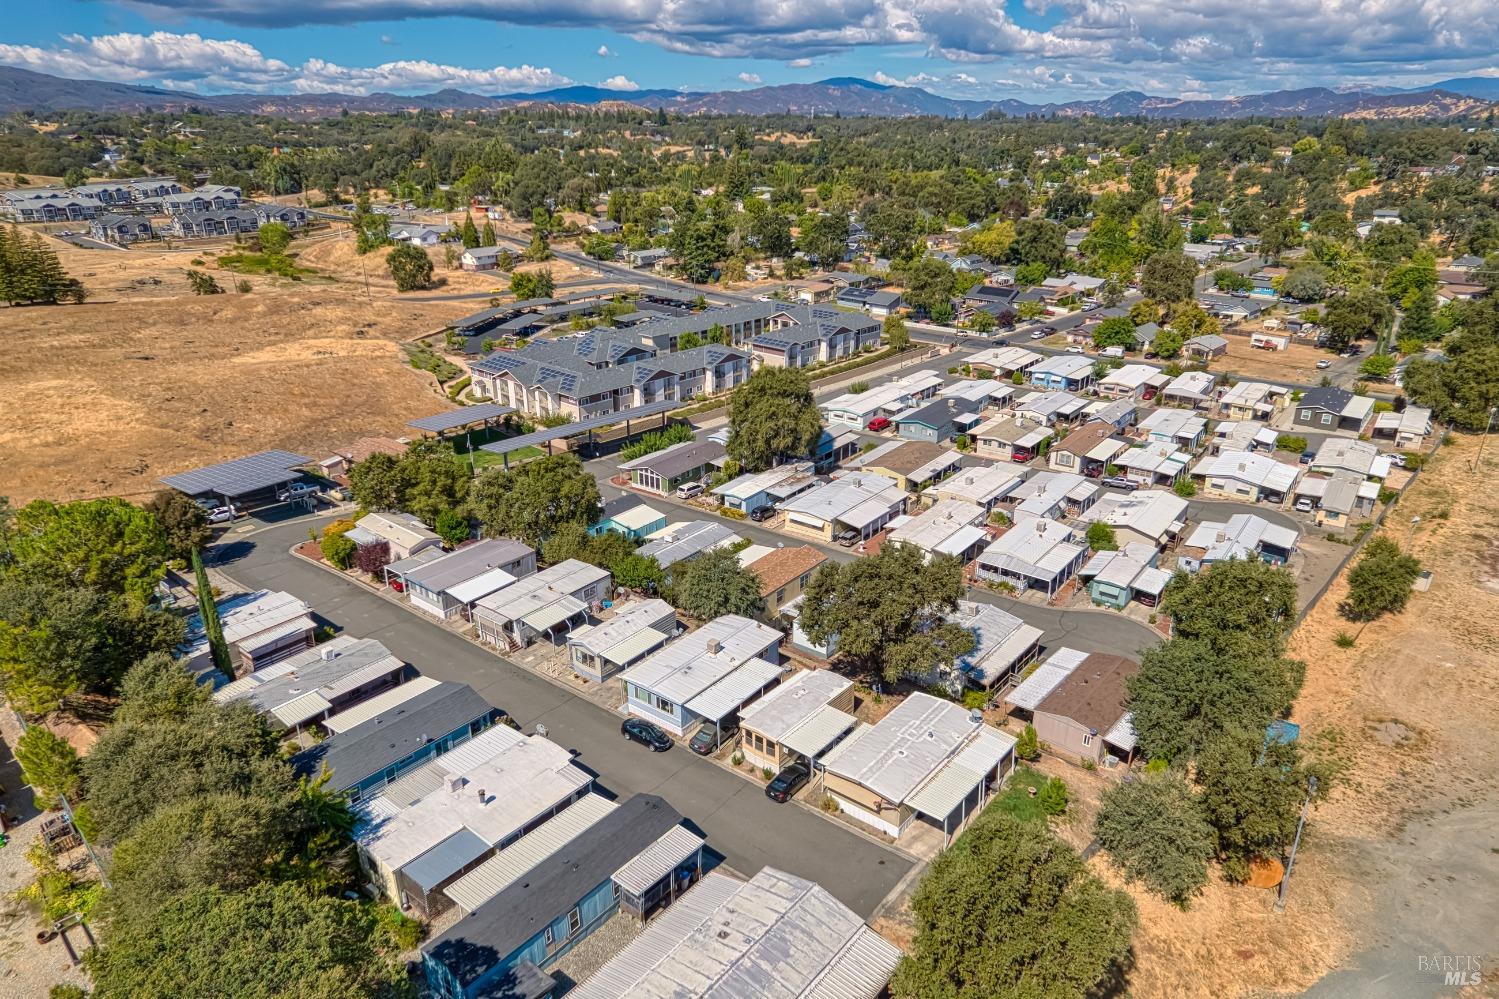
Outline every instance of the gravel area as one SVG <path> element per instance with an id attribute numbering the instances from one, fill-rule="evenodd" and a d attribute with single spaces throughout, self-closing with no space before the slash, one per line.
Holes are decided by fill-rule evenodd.
<path id="1" fill-rule="evenodd" d="M 40 916 L 13 895 L 35 879 L 35 871 L 25 854 L 39 834 L 45 813 L 37 813 L 11 749 L 21 731 L 9 709 L 0 706 L 0 784 L 5 790 L 0 796 L 12 821 L 7 844 L 0 848 L 0 995 L 27 999 L 46 996 L 52 985 L 66 983 L 87 986 L 87 979 L 81 970 L 72 966 L 60 939 L 39 945 L 34 937 L 40 926 Z M 69 933 L 78 947 L 87 946 L 79 931 Z"/>
<path id="2" fill-rule="evenodd" d="M 559 994 L 564 995 L 576 984 L 584 981 L 615 955 L 637 935 L 642 928 L 633 916 L 623 912 L 618 912 L 553 964 L 544 970 L 554 974 L 563 988 Z"/>

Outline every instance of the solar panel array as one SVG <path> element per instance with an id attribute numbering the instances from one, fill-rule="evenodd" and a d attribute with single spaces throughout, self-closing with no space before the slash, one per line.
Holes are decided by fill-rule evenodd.
<path id="1" fill-rule="evenodd" d="M 211 493 L 229 496 L 239 496 L 287 482 L 298 477 L 297 467 L 309 463 L 311 458 L 282 450 L 270 450 L 229 461 L 174 475 L 164 476 L 159 481 L 190 496 Z"/>
<path id="2" fill-rule="evenodd" d="M 558 440 L 576 436 L 603 427 L 665 413 L 682 406 L 682 402 L 675 400 L 666 400 L 583 420 L 558 427 L 541 429 L 531 433 L 483 445 L 481 449 L 498 454 L 507 454 L 532 446 L 539 446 Z"/>
<path id="3" fill-rule="evenodd" d="M 417 429 L 438 433 L 455 428 L 477 423 L 484 420 L 498 418 L 514 412 L 514 408 L 493 403 L 484 403 L 409 421 L 407 426 Z"/>

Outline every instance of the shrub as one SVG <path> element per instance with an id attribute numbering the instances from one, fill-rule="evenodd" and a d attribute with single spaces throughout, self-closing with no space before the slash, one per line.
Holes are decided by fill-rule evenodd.
<path id="1" fill-rule="evenodd" d="M 1308 445 L 1307 438 L 1301 436 L 1283 435 L 1277 437 L 1275 446 L 1277 450 L 1300 454 L 1306 452 Z"/>
<path id="2" fill-rule="evenodd" d="M 1015 753 L 1018 759 L 1033 760 L 1039 758 L 1040 754 L 1039 740 L 1034 725 L 1026 724 L 1016 744 Z"/>
<path id="3" fill-rule="evenodd" d="M 1050 816 L 1062 815 L 1066 810 L 1068 802 L 1068 792 L 1065 784 L 1061 779 L 1052 777 L 1039 790 L 1037 799 L 1038 803 L 1046 814 Z"/>
<path id="4" fill-rule="evenodd" d="M 773 779 L 776 773 L 769 767 L 762 767 L 761 774 L 764 780 L 769 781 Z"/>
<path id="5" fill-rule="evenodd" d="M 341 570 L 347 569 L 351 566 L 357 547 L 354 541 L 341 533 L 332 534 L 326 533 L 320 543 L 321 552 L 329 564 Z"/>
<path id="6" fill-rule="evenodd" d="M 1196 495 L 1197 489 L 1194 483 L 1188 478 L 1180 478 L 1173 486 L 1173 492 L 1178 496 L 1182 498 L 1190 498 Z"/>
<path id="7" fill-rule="evenodd" d="M 1339 631 L 1334 639 L 1334 644 L 1338 647 L 1344 649 L 1352 648 L 1355 643 L 1355 637 L 1345 632 Z"/>
<path id="8" fill-rule="evenodd" d="M 744 761 L 744 757 L 742 753 L 736 751 L 731 758 L 731 762 L 735 767 L 742 765 Z"/>
<path id="9" fill-rule="evenodd" d="M 450 546 L 455 547 L 468 539 L 470 535 L 470 524 L 468 518 L 453 510 L 443 510 L 436 519 L 432 529 Z"/>

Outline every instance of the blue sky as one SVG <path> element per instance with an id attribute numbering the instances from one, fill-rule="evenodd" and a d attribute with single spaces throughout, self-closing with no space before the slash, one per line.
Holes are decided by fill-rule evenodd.
<path id="1" fill-rule="evenodd" d="M 1218 97 L 1300 86 L 1419 85 L 1452 75 L 1499 75 L 1499 3 L 1490 0 L 988 0 L 526 0 L 45 0 L 8 22 L 0 62 L 64 76 L 167 86 L 201 92 L 260 91 L 426 92 L 448 86 L 490 94 L 582 83 L 628 91 L 643 88 L 715 90 L 853 76 L 973 98 L 1080 99 L 1128 89 L 1171 95 Z"/>

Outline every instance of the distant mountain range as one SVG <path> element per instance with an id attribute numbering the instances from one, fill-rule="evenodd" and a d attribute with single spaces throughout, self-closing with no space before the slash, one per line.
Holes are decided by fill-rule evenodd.
<path id="1" fill-rule="evenodd" d="M 1176 118 L 1231 118 L 1287 116 L 1449 118 L 1486 113 L 1499 101 L 1499 78 L 1478 77 L 1443 81 L 1431 87 L 1408 90 L 1380 88 L 1349 92 L 1314 87 L 1215 100 L 1196 100 L 1123 92 L 1102 99 L 1036 104 L 1013 99 L 981 100 L 951 98 L 917 87 L 888 86 L 857 78 L 835 78 L 807 84 L 784 84 L 720 92 L 684 92 L 669 90 L 622 91 L 575 85 L 542 92 L 488 96 L 450 89 L 422 95 L 270 94 L 239 93 L 207 95 L 89 80 L 71 80 L 11 67 L 0 67 L 0 112 L 27 111 L 38 114 L 77 108 L 114 112 L 196 109 L 300 117 L 321 117 L 343 111 L 380 113 L 408 110 L 481 111 L 520 106 L 590 106 L 633 105 L 680 114 L 764 115 L 790 112 L 804 115 L 977 117 L 992 111 L 1010 115 Z"/>

